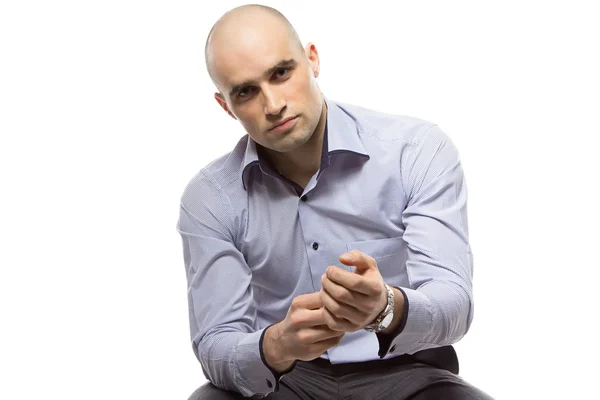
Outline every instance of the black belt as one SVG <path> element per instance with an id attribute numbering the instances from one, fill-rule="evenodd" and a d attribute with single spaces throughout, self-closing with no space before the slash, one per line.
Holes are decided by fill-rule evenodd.
<path id="1" fill-rule="evenodd" d="M 317 358 L 307 363 L 330 372 L 333 375 L 342 375 L 380 368 L 387 368 L 393 366 L 417 363 L 422 363 L 437 368 L 444 369 L 457 375 L 459 370 L 458 359 L 455 351 L 452 346 L 443 346 L 435 348 L 423 350 L 412 354 L 405 354 L 392 358 L 359 362 L 332 364 L 329 360 L 321 358 Z M 300 365 L 305 362 L 297 361 Z"/>

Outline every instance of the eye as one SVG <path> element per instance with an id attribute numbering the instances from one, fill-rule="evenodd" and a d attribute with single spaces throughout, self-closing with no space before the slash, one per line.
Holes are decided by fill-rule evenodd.
<path id="1" fill-rule="evenodd" d="M 289 68 L 285 68 L 284 67 L 277 69 L 275 73 L 276 77 L 281 78 L 285 77 L 287 74 L 289 70 Z"/>
<path id="2" fill-rule="evenodd" d="M 248 97 L 250 94 L 252 89 L 251 87 L 247 87 L 242 89 L 238 92 L 238 97 L 242 99 Z"/>

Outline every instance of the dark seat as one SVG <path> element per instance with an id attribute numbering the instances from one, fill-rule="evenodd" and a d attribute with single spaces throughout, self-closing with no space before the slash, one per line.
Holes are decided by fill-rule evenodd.
<path id="1" fill-rule="evenodd" d="M 187 400 L 234 400 L 247 399 L 247 398 L 238 393 L 224 390 L 220 389 L 215 386 L 210 382 L 207 382 L 195 390 Z"/>

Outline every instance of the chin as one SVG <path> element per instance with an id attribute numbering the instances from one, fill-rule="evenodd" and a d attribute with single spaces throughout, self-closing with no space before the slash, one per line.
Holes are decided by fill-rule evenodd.
<path id="1" fill-rule="evenodd" d="M 281 153 L 286 153 L 294 150 L 298 148 L 299 146 L 300 145 L 294 142 L 288 142 L 286 143 L 279 143 L 277 146 L 276 144 L 274 150 Z"/>
<path id="2" fill-rule="evenodd" d="M 291 132 L 291 133 L 287 139 L 289 139 L 289 142 L 294 144 L 294 147 L 298 147 L 305 144 L 310 138 L 312 136 L 312 132 L 306 132 L 303 130 L 297 130 L 299 131 Z"/>

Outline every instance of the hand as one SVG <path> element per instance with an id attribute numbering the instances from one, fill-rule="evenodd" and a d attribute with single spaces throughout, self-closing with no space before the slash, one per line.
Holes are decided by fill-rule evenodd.
<path id="1" fill-rule="evenodd" d="M 320 293 L 324 308 L 324 318 L 329 328 L 335 331 L 354 332 L 362 329 L 373 321 L 385 308 L 387 304 L 387 291 L 384 285 L 384 281 L 378 269 L 376 261 L 372 257 L 357 250 L 353 250 L 340 256 L 339 260 L 345 265 L 357 267 L 352 273 L 335 266 L 329 266 L 322 278 L 322 289 Z"/>
<path id="2" fill-rule="evenodd" d="M 340 343 L 343 337 L 343 332 L 334 331 L 328 327 L 323 316 L 323 304 L 319 293 L 312 293 L 295 297 L 284 320 L 268 328 L 263 341 L 263 353 L 268 364 L 279 372 L 286 370 L 296 360 L 308 361 L 317 358 L 330 348 Z"/>

